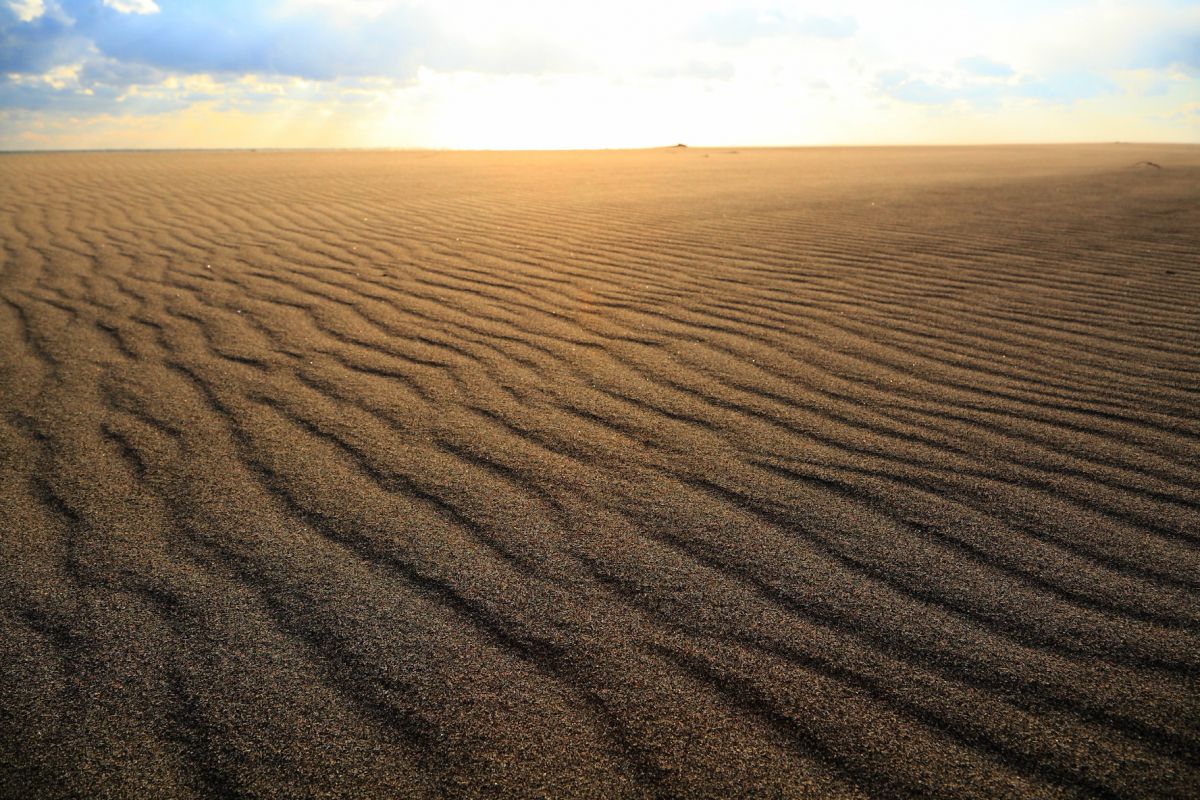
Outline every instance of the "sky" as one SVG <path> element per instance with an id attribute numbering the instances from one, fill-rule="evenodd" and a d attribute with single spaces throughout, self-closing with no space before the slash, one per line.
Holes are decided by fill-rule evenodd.
<path id="1" fill-rule="evenodd" d="M 608 0 L 604 2 L 459 0 L 396 2 L 372 0 L 0 0 L 0 149 L 240 147 L 391 147 L 508 149 L 649 147 L 681 143 L 715 146 L 1125 141 L 1200 142 L 1200 0 L 1140 0 L 970 2 L 958 0 L 748 3 L 723 0 Z"/>

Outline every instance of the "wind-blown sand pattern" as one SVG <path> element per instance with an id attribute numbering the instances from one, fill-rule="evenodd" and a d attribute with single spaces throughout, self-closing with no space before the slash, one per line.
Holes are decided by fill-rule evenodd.
<path id="1" fill-rule="evenodd" d="M 372 153 L 185 153 L 12 155 L 0 158 L 0 510 L 0 789 L 6 797 L 811 796 L 1069 797 L 1196 796 L 1200 767 L 1200 147 L 1083 147 L 506 154 Z"/>

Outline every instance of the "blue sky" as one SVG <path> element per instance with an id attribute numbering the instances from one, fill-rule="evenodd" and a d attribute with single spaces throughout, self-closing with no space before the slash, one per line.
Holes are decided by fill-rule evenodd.
<path id="1" fill-rule="evenodd" d="M 531 2 L 336 0 L 210 0 L 0 0 L 0 148 L 384 146 L 405 147 L 646 147 L 678 141 L 716 145 L 1012 142 L 1017 141 L 1200 141 L 1200 2 L 925 2 L 916 7 L 880 1 L 759 3 L 694 0 L 690 2 Z"/>

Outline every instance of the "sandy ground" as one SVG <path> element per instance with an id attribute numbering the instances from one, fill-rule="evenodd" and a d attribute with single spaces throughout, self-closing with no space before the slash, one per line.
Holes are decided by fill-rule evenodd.
<path id="1" fill-rule="evenodd" d="M 1200 148 L 1113 145 L 1078 147 L 659 151 L 559 154 L 343 153 L 138 153 L 0 156 L 0 793 L 7 797 L 811 796 L 950 797 L 1197 796 L 1200 766 Z"/>

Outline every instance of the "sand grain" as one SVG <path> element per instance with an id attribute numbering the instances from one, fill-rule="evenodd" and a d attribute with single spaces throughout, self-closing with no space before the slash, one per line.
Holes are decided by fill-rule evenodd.
<path id="1" fill-rule="evenodd" d="M 613 152 L 588 154 L 188 153 L 7 155 L 0 159 L 0 689 L 0 792 L 6 796 L 940 796 L 944 797 L 1189 796 L 1200 779 L 1200 148 L 1129 146 Z"/>

